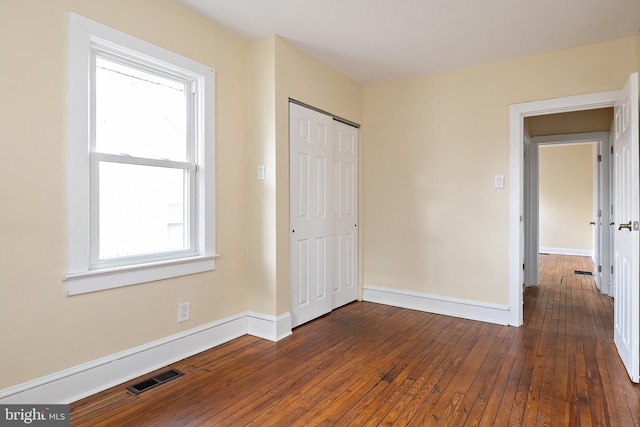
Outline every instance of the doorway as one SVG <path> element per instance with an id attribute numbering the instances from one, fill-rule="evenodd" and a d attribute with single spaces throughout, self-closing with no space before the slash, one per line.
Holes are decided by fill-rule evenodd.
<path id="1" fill-rule="evenodd" d="M 522 284 L 525 283 L 525 258 L 527 242 L 524 237 L 525 233 L 525 197 L 524 185 L 525 171 L 524 153 L 525 149 L 525 118 L 554 114 L 614 107 L 619 91 L 611 91 L 592 94 L 515 104 L 510 106 L 510 175 L 509 198 L 510 202 L 509 229 L 509 297 L 510 316 L 509 323 L 516 326 L 523 325 L 523 305 Z"/>
<path id="2" fill-rule="evenodd" d="M 596 225 L 594 219 L 594 211 L 602 211 L 596 193 L 596 175 L 595 171 L 597 161 L 596 142 L 586 142 L 584 143 L 560 143 L 538 144 L 539 156 L 539 201 L 538 205 L 539 225 L 539 253 L 581 256 L 585 256 L 597 259 L 597 239 L 593 230 Z M 596 277 L 595 272 L 590 272 Z"/>
<path id="3" fill-rule="evenodd" d="M 528 124 L 529 118 L 525 118 L 525 125 L 530 124 L 529 129 L 535 136 L 524 139 L 530 143 L 525 146 L 525 199 L 524 203 L 525 217 L 525 252 L 524 285 L 535 287 L 538 283 L 538 253 L 545 253 L 584 256 L 591 257 L 595 265 L 593 275 L 599 290 L 604 294 L 611 295 L 611 262 L 610 239 L 612 226 L 610 222 L 610 155 L 609 130 L 613 115 L 613 108 L 602 109 L 537 117 Z M 541 126 L 547 119 L 564 122 L 566 114 L 570 114 L 575 121 L 568 120 L 564 125 L 566 131 L 592 131 L 587 132 L 540 136 L 546 126 Z M 530 187 L 535 189 L 527 194 Z"/>
<path id="4" fill-rule="evenodd" d="M 638 211 L 640 196 L 640 181 L 638 145 L 639 126 L 638 87 L 638 73 L 632 73 L 622 90 L 516 104 L 510 106 L 510 184 L 509 257 L 509 292 L 510 324 L 522 326 L 524 263 L 526 242 L 525 238 L 524 169 L 525 135 L 524 118 L 541 115 L 613 107 L 615 117 L 611 133 L 613 165 L 613 219 L 618 224 L 613 241 L 614 247 L 614 340 L 616 347 L 632 381 L 640 381 L 640 304 L 639 291 L 640 249 Z"/>

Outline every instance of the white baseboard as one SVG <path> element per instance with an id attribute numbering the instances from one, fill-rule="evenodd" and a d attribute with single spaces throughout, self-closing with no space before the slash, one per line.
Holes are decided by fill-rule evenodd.
<path id="1" fill-rule="evenodd" d="M 555 254 L 562 255 L 585 256 L 593 258 L 594 254 L 593 250 L 583 249 L 563 248 L 539 247 L 539 253 Z"/>
<path id="2" fill-rule="evenodd" d="M 363 292 L 363 301 L 372 302 L 421 311 L 498 324 L 503 325 L 509 325 L 509 307 L 504 305 L 433 295 L 409 291 L 375 286 L 365 285 Z"/>
<path id="3" fill-rule="evenodd" d="M 277 317 L 250 312 L 246 312 L 232 316 L 114 354 L 11 387 L 0 390 L 0 404 L 67 404 L 104 390 L 214 347 L 231 340 L 247 334 L 274 341 L 281 339 L 291 334 L 291 321 L 288 313 Z"/>
<path id="4" fill-rule="evenodd" d="M 273 341 L 278 341 L 290 335 L 291 335 L 291 318 L 289 312 L 279 316 L 271 316 L 253 312 L 247 312 L 248 328 L 247 333 L 257 337 Z"/>

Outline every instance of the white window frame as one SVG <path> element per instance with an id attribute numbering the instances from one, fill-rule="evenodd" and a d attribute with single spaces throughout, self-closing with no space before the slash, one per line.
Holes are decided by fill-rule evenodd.
<path id="1" fill-rule="evenodd" d="M 69 11 L 68 127 L 67 178 L 67 213 L 68 225 L 67 246 L 68 250 L 67 271 L 63 278 L 66 283 L 66 295 L 73 295 L 176 277 L 215 269 L 216 250 L 215 243 L 215 72 L 212 68 Z M 92 218 L 92 192 L 95 200 L 95 178 L 92 174 L 91 162 L 104 155 L 97 155 L 91 151 L 91 108 L 90 101 L 92 56 L 95 50 L 103 50 L 155 68 L 166 70 L 193 80 L 193 87 L 195 94 L 195 157 L 195 164 L 190 165 L 192 180 L 191 191 L 195 199 L 195 208 L 190 223 L 195 230 L 192 252 L 161 258 L 143 256 L 138 263 L 122 265 L 115 263 L 96 263 L 95 252 L 98 248 L 92 240 L 96 225 Z M 151 162 L 160 167 L 165 160 Z"/>

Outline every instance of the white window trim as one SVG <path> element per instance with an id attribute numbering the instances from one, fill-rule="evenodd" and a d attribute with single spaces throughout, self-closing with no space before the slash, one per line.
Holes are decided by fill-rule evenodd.
<path id="1" fill-rule="evenodd" d="M 67 271 L 62 278 L 66 283 L 66 295 L 73 295 L 176 277 L 215 269 L 216 250 L 215 235 L 215 70 L 209 67 L 69 11 L 68 127 L 67 182 L 68 248 Z M 197 202 L 196 207 L 196 226 L 199 231 L 195 255 L 171 260 L 119 267 L 91 269 L 90 240 L 90 169 L 91 155 L 89 147 L 90 129 L 90 108 L 88 96 L 90 78 L 91 46 L 95 43 L 135 57 L 154 65 L 170 68 L 198 78 L 197 139 L 198 177 L 196 181 Z"/>

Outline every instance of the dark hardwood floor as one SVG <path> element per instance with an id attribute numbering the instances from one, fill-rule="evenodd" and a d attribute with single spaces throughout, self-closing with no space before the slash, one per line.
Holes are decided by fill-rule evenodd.
<path id="1" fill-rule="evenodd" d="M 123 388 L 141 380 L 137 379 L 71 404 L 71 426 L 287 426 L 318 425 L 371 426 L 380 425 L 407 426 L 473 426 L 640 426 L 640 386 L 631 383 L 613 345 L 613 300 L 599 293 L 591 276 L 573 274 L 574 270 L 593 270 L 590 258 L 541 254 L 541 286 L 525 290 L 525 325 L 519 328 L 495 325 L 363 302 L 355 302 L 294 330 L 293 335 L 275 344 L 247 335 L 172 365 L 186 374 L 137 396 Z"/>

